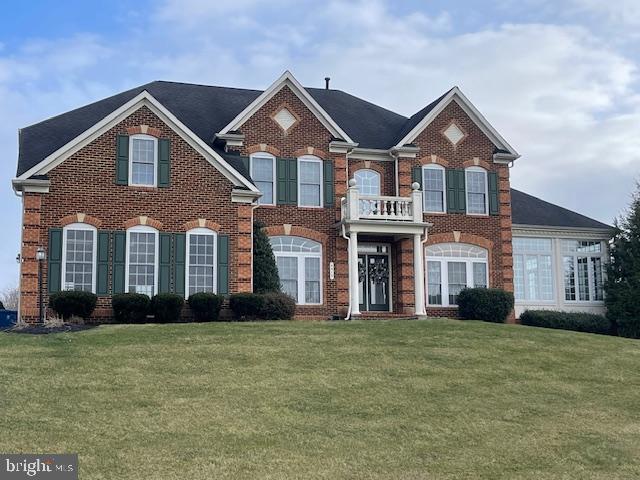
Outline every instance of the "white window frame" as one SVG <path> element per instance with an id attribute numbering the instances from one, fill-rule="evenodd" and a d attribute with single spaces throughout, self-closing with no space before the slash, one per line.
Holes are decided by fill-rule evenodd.
<path id="1" fill-rule="evenodd" d="M 515 258 L 518 256 L 522 257 L 523 263 L 523 278 L 524 298 L 520 299 L 515 299 L 515 303 L 532 304 L 555 304 L 557 300 L 556 297 L 556 262 L 554 244 L 554 239 L 550 237 L 527 237 L 521 236 L 519 237 L 513 237 L 512 243 L 513 245 L 513 254 L 514 286 L 514 296 L 515 294 L 515 277 L 516 273 L 515 268 Z M 551 285 L 552 299 L 533 299 L 529 298 L 530 289 L 526 277 L 526 261 L 527 257 L 537 257 L 538 267 L 540 264 L 540 257 L 547 256 L 551 258 Z M 517 249 L 515 245 L 517 239 L 522 239 L 545 240 L 550 242 L 550 248 L 548 252 L 544 253 L 538 251 L 523 249 Z M 538 270 L 538 288 L 541 292 L 541 277 Z"/>
<path id="2" fill-rule="evenodd" d="M 489 216 L 489 202 L 488 179 L 488 171 L 481 167 L 476 166 L 472 166 L 465 169 L 465 196 L 466 214 L 472 216 Z M 485 213 L 473 213 L 469 212 L 469 190 L 467 172 L 480 172 L 484 174 L 485 201 Z"/>
<path id="3" fill-rule="evenodd" d="M 304 237 L 297 237 L 307 241 L 312 241 L 320 245 L 320 252 L 281 252 L 273 251 L 273 252 L 277 262 L 277 257 L 296 257 L 298 260 L 298 266 L 297 271 L 298 277 L 297 281 L 298 285 L 298 300 L 295 305 L 323 305 L 323 292 L 324 288 L 323 277 L 323 247 L 321 243 Z M 305 301 L 306 297 L 305 292 L 305 285 L 306 281 L 305 276 L 306 265 L 305 258 L 318 258 L 320 266 L 319 271 L 320 275 L 319 279 L 320 287 L 320 301 L 317 303 L 308 303 Z M 282 235 L 278 235 L 269 238 L 279 237 Z"/>
<path id="4" fill-rule="evenodd" d="M 129 283 L 130 257 L 131 233 L 155 233 L 154 271 L 154 295 L 158 293 L 159 263 L 159 232 L 157 229 L 143 225 L 137 225 L 126 230 L 126 242 L 125 249 L 126 247 L 125 268 L 125 292 L 129 293 Z"/>
<path id="5" fill-rule="evenodd" d="M 606 243 L 598 240 L 572 239 L 565 238 L 560 240 L 560 246 L 562 281 L 562 299 L 566 304 L 600 305 L 604 304 L 604 287 L 602 287 L 603 291 L 603 300 L 595 300 L 593 298 L 595 293 L 592 289 L 595 273 L 592 266 L 591 258 L 600 258 L 602 267 L 602 280 L 603 286 L 606 279 L 606 252 L 607 247 Z M 564 241 L 586 241 L 600 244 L 600 252 L 565 252 L 563 246 Z M 574 270 L 574 276 L 575 300 L 570 300 L 566 298 L 565 283 L 564 262 L 565 258 L 572 258 Z M 587 258 L 587 284 L 590 300 L 581 300 L 580 293 L 578 275 L 578 258 Z"/>
<path id="6" fill-rule="evenodd" d="M 298 200 L 298 207 L 311 208 L 323 208 L 324 203 L 323 192 L 324 188 L 323 167 L 323 160 L 318 157 L 314 155 L 304 155 L 297 158 L 297 178 Z M 300 164 L 303 162 L 312 162 L 319 163 L 320 167 L 319 198 L 319 205 L 304 205 L 301 203 L 302 199 L 301 190 L 301 171 Z"/>
<path id="7" fill-rule="evenodd" d="M 192 235 L 208 235 L 213 236 L 214 241 L 213 244 L 213 293 L 217 293 L 217 257 L 218 235 L 214 230 L 202 227 L 199 227 L 186 231 L 185 274 L 185 299 L 190 296 L 189 290 L 190 264 L 190 241 Z"/>
<path id="8" fill-rule="evenodd" d="M 277 184 L 276 161 L 276 157 L 268 152 L 257 152 L 249 155 L 249 175 L 253 178 L 253 158 L 270 159 L 272 162 L 272 182 L 273 186 L 272 190 L 273 194 L 272 203 L 267 203 L 262 201 L 262 197 L 258 199 L 258 204 L 271 206 L 276 205 L 277 193 Z"/>
<path id="9" fill-rule="evenodd" d="M 66 225 L 63 229 L 62 252 L 61 282 L 62 286 L 62 290 L 66 290 L 65 286 L 67 257 L 67 232 L 71 230 L 85 230 L 93 232 L 93 247 L 92 256 L 93 260 L 92 273 L 91 292 L 96 293 L 97 271 L 97 228 L 89 224 L 79 222 Z"/>
<path id="10" fill-rule="evenodd" d="M 158 138 L 144 134 L 137 134 L 129 137 L 129 153 L 128 170 L 128 183 L 130 186 L 153 187 L 157 187 L 158 178 Z M 153 184 L 139 184 L 133 183 L 133 145 L 135 139 L 152 140 L 154 148 L 153 179 L 154 179 Z"/>
<path id="11" fill-rule="evenodd" d="M 358 187 L 359 193 L 363 196 L 381 196 L 382 188 L 382 177 L 380 173 L 372 169 L 366 168 L 355 170 L 354 175 L 354 179 L 356 179 L 356 183 Z M 358 183 L 357 179 L 357 175 L 364 172 L 373 174 L 377 177 L 378 181 L 378 193 L 373 195 L 369 194 L 365 194 L 360 190 L 361 186 Z"/>
<path id="12" fill-rule="evenodd" d="M 425 266 L 424 270 L 425 280 L 425 290 L 427 305 L 431 307 L 458 307 L 458 305 L 449 303 L 448 262 L 465 263 L 466 267 L 466 276 L 467 288 L 474 288 L 473 264 L 480 263 L 485 265 L 485 277 L 486 288 L 490 288 L 489 277 L 489 256 L 490 252 L 486 249 L 475 245 L 470 246 L 484 250 L 487 254 L 486 258 L 476 257 L 461 257 L 435 256 L 431 257 L 427 256 L 427 247 L 424 251 L 425 259 Z M 433 304 L 429 302 L 429 294 L 428 287 L 429 283 L 427 262 L 440 262 L 441 292 L 442 304 Z"/>
<path id="13" fill-rule="evenodd" d="M 424 211 L 426 213 L 447 213 L 447 195 L 446 174 L 446 170 L 443 166 L 436 164 L 428 164 L 423 166 L 421 171 L 422 177 L 423 205 Z M 425 194 L 426 192 L 425 171 L 429 169 L 432 170 L 438 170 L 442 172 L 443 186 L 443 210 L 439 211 L 429 210 L 427 207 L 427 198 Z M 466 181 L 466 172 L 465 174 L 465 183 Z"/>

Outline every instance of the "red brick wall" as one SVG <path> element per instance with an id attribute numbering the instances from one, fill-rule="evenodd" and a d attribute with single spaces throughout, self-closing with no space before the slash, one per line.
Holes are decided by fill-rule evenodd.
<path id="1" fill-rule="evenodd" d="M 33 288 L 34 252 L 37 245 L 48 246 L 48 228 L 64 226 L 68 221 L 64 217 L 84 213 L 98 220 L 103 230 L 125 230 L 128 222 L 134 217 L 145 216 L 161 224 L 160 230 L 168 232 L 184 232 L 187 223 L 202 218 L 219 225 L 219 233 L 229 235 L 231 252 L 229 288 L 231 292 L 251 290 L 251 206 L 230 202 L 233 184 L 147 108 L 143 107 L 49 172 L 50 193 L 41 195 L 25 194 L 25 239 L 22 250 L 24 262 L 22 266 L 22 313 L 25 318 L 33 317 L 37 309 Z M 133 187 L 115 184 L 116 135 L 127 134 L 127 128 L 140 126 L 147 125 L 158 129 L 161 137 L 171 139 L 171 185 L 167 188 Z M 110 298 L 104 297 L 99 299 L 96 316 L 110 316 Z"/>

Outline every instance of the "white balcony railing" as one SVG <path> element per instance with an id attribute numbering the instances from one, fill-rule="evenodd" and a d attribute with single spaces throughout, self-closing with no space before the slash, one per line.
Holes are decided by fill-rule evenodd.
<path id="1" fill-rule="evenodd" d="M 342 216 L 343 220 L 369 220 L 390 221 L 423 222 L 422 196 L 422 192 L 416 188 L 412 192 L 411 197 L 377 196 L 361 195 L 355 185 L 355 181 L 351 180 L 346 197 L 342 203 Z"/>

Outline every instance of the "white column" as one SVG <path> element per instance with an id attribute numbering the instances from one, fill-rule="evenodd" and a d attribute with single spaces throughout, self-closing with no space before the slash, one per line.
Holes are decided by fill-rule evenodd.
<path id="1" fill-rule="evenodd" d="M 414 274 L 415 296 L 415 314 L 419 316 L 425 316 L 426 314 L 424 296 L 424 268 L 421 235 L 415 233 L 414 238 Z"/>
<path id="2" fill-rule="evenodd" d="M 360 315 L 359 304 L 359 285 L 358 262 L 358 235 L 355 231 L 350 233 L 349 252 L 349 298 L 351 310 L 351 315 Z"/>

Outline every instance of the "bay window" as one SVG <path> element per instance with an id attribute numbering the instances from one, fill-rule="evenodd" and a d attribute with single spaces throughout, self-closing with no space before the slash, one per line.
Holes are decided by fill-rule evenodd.
<path id="1" fill-rule="evenodd" d="M 305 238 L 290 236 L 277 236 L 270 238 L 271 247 L 275 256 L 281 284 L 282 291 L 292 297 L 300 305 L 321 304 L 321 267 L 322 249 L 320 243 Z"/>
<path id="2" fill-rule="evenodd" d="M 147 226 L 136 226 L 127 230 L 127 246 L 126 267 L 125 280 L 126 278 L 125 291 L 132 293 L 138 293 L 145 294 L 150 297 L 157 293 L 158 277 L 158 230 Z"/>
<path id="3" fill-rule="evenodd" d="M 456 306 L 459 293 L 465 288 L 488 288 L 488 250 L 477 246 L 459 243 L 447 243 L 445 244 L 437 244 L 428 246 L 425 251 L 426 259 L 426 271 L 427 297 L 428 305 L 435 306 Z"/>
<path id="4" fill-rule="evenodd" d="M 275 205 L 275 195 L 276 161 L 274 156 L 268 153 L 260 152 L 250 156 L 250 174 L 256 186 L 262 194 L 258 201 L 259 204 L 268 205 Z"/>
<path id="5" fill-rule="evenodd" d="M 75 223 L 65 226 L 63 230 L 62 263 L 62 268 L 63 290 L 74 290 L 91 292 L 95 293 L 96 285 L 97 231 L 93 226 L 82 223 Z"/>
<path id="6" fill-rule="evenodd" d="M 516 300 L 541 301 L 554 301 L 552 249 L 552 240 L 548 238 L 513 238 L 514 292 Z"/>
<path id="7" fill-rule="evenodd" d="M 605 249 L 600 241 L 562 240 L 561 246 L 563 258 L 563 271 L 565 300 L 571 302 L 600 302 L 604 300 L 603 284 L 604 280 L 604 257 Z"/>
<path id="8" fill-rule="evenodd" d="M 204 228 L 195 228 L 187 232 L 186 276 L 185 281 L 187 296 L 197 293 L 202 292 L 216 293 L 216 233 L 210 229 Z"/>
<path id="9" fill-rule="evenodd" d="M 480 167 L 470 167 L 465 170 L 465 175 L 467 198 L 467 213 L 470 214 L 483 215 L 488 214 L 488 192 L 487 171 Z"/>
<path id="10" fill-rule="evenodd" d="M 425 212 L 437 213 L 446 211 L 445 169 L 441 166 L 436 164 L 422 166 L 424 208 Z"/>
<path id="11" fill-rule="evenodd" d="M 321 207 L 322 203 L 322 170 L 323 164 L 321 159 L 312 155 L 306 155 L 298 158 L 298 188 L 299 206 L 308 207 Z"/>

